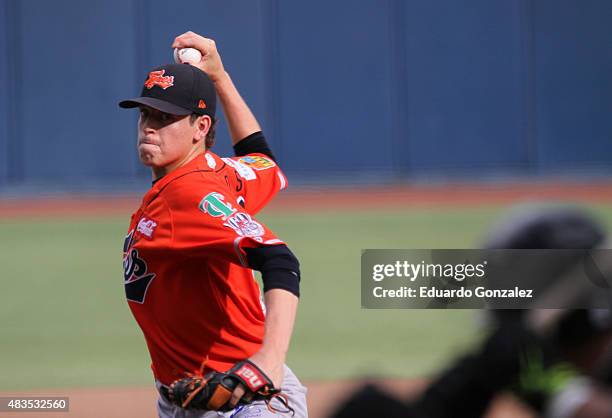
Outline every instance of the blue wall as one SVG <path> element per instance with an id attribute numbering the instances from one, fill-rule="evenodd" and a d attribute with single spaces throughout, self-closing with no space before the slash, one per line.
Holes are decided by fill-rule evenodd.
<path id="1" fill-rule="evenodd" d="M 535 73 L 536 95 L 535 99 L 537 144 L 537 163 L 540 168 L 573 167 L 588 165 L 609 166 L 612 156 L 612 27 L 612 2 L 603 0 L 579 2 L 564 0 L 537 0 L 535 4 L 536 25 L 535 54 Z"/>
<path id="2" fill-rule="evenodd" d="M 601 0 L 467 0 L 384 0 L 290 2 L 277 0 L 182 1 L 138 0 L 75 1 L 0 0 L 0 190 L 18 186 L 45 185 L 77 189 L 94 185 L 139 183 L 150 175 L 137 161 L 135 149 L 136 112 L 118 110 L 116 101 L 137 94 L 148 68 L 171 60 L 170 44 L 175 36 L 189 29 L 216 38 L 227 68 L 264 127 L 285 171 L 296 179 L 323 179 L 329 175 L 359 178 L 406 179 L 435 175 L 481 177 L 500 174 L 534 175 L 591 170 L 608 173 L 612 157 L 612 24 L 612 2 Z M 216 152 L 230 154 L 226 129 L 222 123 Z"/>

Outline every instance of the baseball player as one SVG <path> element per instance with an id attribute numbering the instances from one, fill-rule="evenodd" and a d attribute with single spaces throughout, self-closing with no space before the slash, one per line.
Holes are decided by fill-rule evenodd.
<path id="1" fill-rule="evenodd" d="M 258 123 L 227 74 L 213 41 L 188 31 L 174 40 L 173 48 L 195 47 L 203 54 L 200 63 L 166 65 L 155 68 L 147 74 L 140 97 L 120 102 L 121 108 L 138 108 L 140 112 L 137 146 L 141 162 L 152 170 L 153 183 L 131 220 L 124 246 L 124 284 L 129 306 L 144 335 L 152 361 L 152 368 L 159 394 L 157 409 L 160 417 L 307 417 L 305 389 L 285 363 L 298 303 L 300 274 L 298 260 L 281 239 L 254 217 L 287 182 L 266 142 Z M 209 150 L 214 145 L 216 94 L 223 106 L 236 156 L 222 159 Z M 253 269 L 262 273 L 265 306 L 261 301 L 259 288 L 253 276 Z"/>

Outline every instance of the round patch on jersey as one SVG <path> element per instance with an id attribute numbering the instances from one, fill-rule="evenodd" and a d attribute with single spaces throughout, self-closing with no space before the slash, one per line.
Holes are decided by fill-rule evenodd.
<path id="1" fill-rule="evenodd" d="M 238 235 L 248 237 L 261 237 L 265 232 L 263 226 L 256 221 L 252 219 L 250 215 L 246 213 L 242 212 L 238 212 L 228 218 L 224 225 L 229 227 L 233 229 Z"/>

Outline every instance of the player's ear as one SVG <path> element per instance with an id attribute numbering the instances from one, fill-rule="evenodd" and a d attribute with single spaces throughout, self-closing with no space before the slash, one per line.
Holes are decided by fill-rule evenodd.
<path id="1" fill-rule="evenodd" d="M 199 122 L 200 124 L 200 130 L 203 134 L 202 139 L 205 139 L 210 129 L 212 124 L 212 120 L 210 116 L 206 115 L 202 116 L 204 117 L 201 117 Z"/>
<path id="2" fill-rule="evenodd" d="M 197 137 L 195 138 L 199 141 L 205 141 L 207 133 L 208 133 L 211 127 L 212 123 L 210 116 L 206 115 L 197 117 L 195 121 L 196 126 L 197 130 L 196 133 Z"/>

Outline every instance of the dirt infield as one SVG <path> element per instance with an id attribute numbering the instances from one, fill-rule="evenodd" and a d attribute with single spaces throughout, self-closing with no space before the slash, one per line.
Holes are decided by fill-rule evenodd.
<path id="1" fill-rule="evenodd" d="M 341 187 L 317 188 L 295 188 L 279 194 L 265 210 L 270 211 L 304 210 L 313 211 L 345 209 L 349 208 L 356 209 L 407 207 L 464 207 L 488 205 L 505 205 L 527 201 L 554 201 L 584 203 L 612 203 L 612 181 L 583 183 L 543 183 L 462 184 L 418 186 L 368 186 L 356 188 Z M 126 215 L 136 209 L 140 202 L 140 196 L 105 196 L 72 195 L 38 198 L 0 198 L 0 219 L 42 217 L 50 216 L 61 217 L 115 215 Z"/>
<path id="2" fill-rule="evenodd" d="M 55 418 L 143 418 L 156 417 L 155 403 L 157 394 L 152 386 L 147 388 L 74 389 L 42 391 L 23 393 L 0 393 L 0 396 L 56 396 L 69 397 L 70 412 L 65 413 L 57 412 L 46 414 L 38 412 L 26 412 L 2 413 L 2 417 L 29 418 L 39 418 L 43 416 L 51 416 Z M 309 391 L 308 395 L 309 411 L 310 418 L 324 418 L 352 391 L 358 387 L 359 383 L 353 382 L 311 382 L 307 384 Z M 501 397 L 496 400 L 486 418 L 534 418 L 529 412 L 511 398 Z M 376 383 L 391 393 L 404 397 L 413 397 L 420 392 L 426 383 L 421 380 L 385 380 Z"/>

